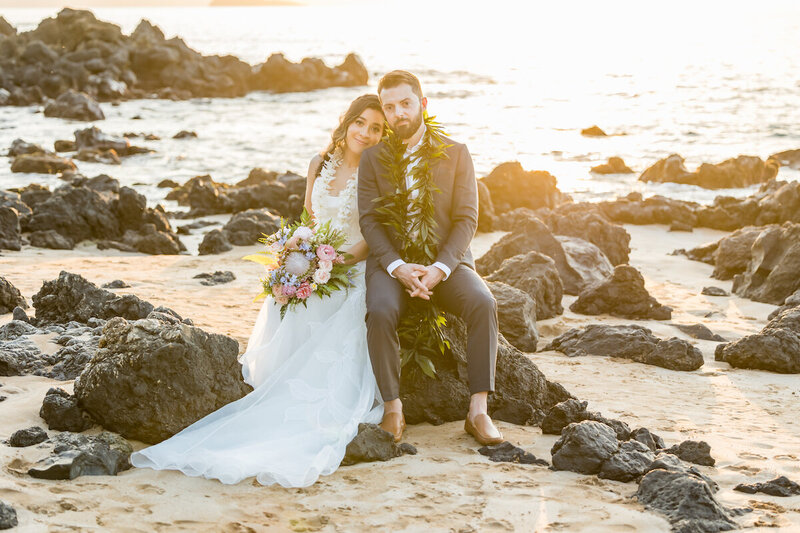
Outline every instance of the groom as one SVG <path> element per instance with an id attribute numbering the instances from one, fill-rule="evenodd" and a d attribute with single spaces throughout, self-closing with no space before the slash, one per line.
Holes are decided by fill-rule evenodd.
<path id="1" fill-rule="evenodd" d="M 393 186 L 386 178 L 386 170 L 380 162 L 380 152 L 386 147 L 382 142 L 364 152 L 359 165 L 358 198 L 360 228 L 370 251 L 366 267 L 367 340 L 372 366 L 384 402 L 384 414 L 381 427 L 394 435 L 395 442 L 401 439 L 405 424 L 399 392 L 400 374 L 400 351 L 397 326 L 410 298 L 429 299 L 434 293 L 441 308 L 465 319 L 468 331 L 467 346 L 468 374 L 471 399 L 464 429 L 483 445 L 498 444 L 504 440 L 487 413 L 487 394 L 493 390 L 498 337 L 496 302 L 487 286 L 476 272 L 469 246 L 477 228 L 478 212 L 478 196 L 472 161 L 466 146 L 445 138 L 447 158 L 438 160 L 431 169 L 433 181 L 441 192 L 434 193 L 435 229 L 439 238 L 436 261 L 429 265 L 406 263 L 400 255 L 398 238 L 384 226 L 375 210 L 375 199 L 392 191 Z M 406 177 L 406 188 L 413 187 L 410 169 L 419 163 L 419 157 L 414 157 L 416 149 L 421 146 L 427 129 L 422 117 L 427 105 L 418 78 L 409 72 L 397 70 L 386 74 L 379 82 L 378 93 L 389 127 L 405 142 L 410 162 Z"/>

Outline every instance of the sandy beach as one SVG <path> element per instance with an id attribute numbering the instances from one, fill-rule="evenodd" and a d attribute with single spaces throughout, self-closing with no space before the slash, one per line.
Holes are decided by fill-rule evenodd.
<path id="1" fill-rule="evenodd" d="M 115 476 L 88 476 L 69 481 L 42 481 L 27 476 L 27 469 L 47 453 L 44 449 L 0 447 L 0 499 L 16 507 L 20 531 L 428 531 L 432 532 L 513 531 L 669 531 L 669 522 L 631 499 L 638 486 L 535 466 L 492 462 L 478 453 L 476 443 L 464 433 L 460 422 L 433 427 L 426 424 L 409 427 L 403 439 L 417 447 L 419 453 L 385 462 L 343 467 L 306 490 L 262 486 L 251 480 L 232 486 L 171 472 L 132 469 Z M 540 346 L 570 328 L 591 323 L 640 323 L 661 337 L 677 336 L 691 341 L 704 353 L 705 365 L 695 372 L 679 372 L 619 359 L 592 356 L 572 358 L 553 351 L 528 354 L 550 380 L 563 384 L 576 398 L 589 401 L 589 408 L 625 422 L 632 428 L 645 426 L 663 437 L 669 446 L 690 438 L 710 443 L 716 467 L 697 467 L 721 485 L 717 497 L 724 506 L 754 509 L 737 520 L 747 531 L 800 530 L 800 496 L 782 498 L 733 492 L 733 487 L 742 482 L 766 481 L 782 474 L 796 480 L 800 475 L 800 426 L 796 423 L 800 385 L 796 376 L 737 369 L 714 361 L 715 342 L 693 340 L 670 323 L 702 323 L 729 341 L 760 330 L 774 307 L 739 298 L 700 296 L 701 287 L 713 285 L 730 290 L 730 283 L 711 279 L 712 266 L 668 254 L 676 248 L 688 248 L 720 238 L 724 232 L 697 228 L 693 233 L 670 233 L 665 226 L 625 226 L 632 237 L 630 263 L 642 272 L 651 295 L 674 309 L 672 321 L 637 321 L 577 315 L 567 310 L 562 316 L 539 322 Z M 29 248 L 0 255 L 0 272 L 30 299 L 46 280 L 55 279 L 61 270 L 78 273 L 98 284 L 123 278 L 132 288 L 118 290 L 172 308 L 205 330 L 234 336 L 242 352 L 260 304 L 253 303 L 260 266 L 240 260 L 259 247 L 241 247 L 217 256 L 149 256 L 97 250 L 94 245 L 83 245 L 69 252 Z M 0 440 L 19 429 L 45 423 L 38 415 L 43 396 L 50 386 L 62 386 L 71 391 L 72 383 L 31 376 L 1 378 Z M 507 440 L 548 461 L 556 435 L 542 435 L 540 428 L 500 423 Z M 217 270 L 232 270 L 238 279 L 225 285 L 205 287 L 191 276 Z M 485 251 L 502 233 L 480 234 L 472 244 L 476 257 Z M 10 321 L 10 315 L 0 316 L 0 324 Z M 565 308 L 576 298 L 565 296 Z"/>

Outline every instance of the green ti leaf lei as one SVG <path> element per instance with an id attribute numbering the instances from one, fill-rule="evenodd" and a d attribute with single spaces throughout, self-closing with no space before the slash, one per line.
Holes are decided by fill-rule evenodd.
<path id="1" fill-rule="evenodd" d="M 442 192 L 433 182 L 432 167 L 437 160 L 447 158 L 446 150 L 449 146 L 442 137 L 444 133 L 440 125 L 426 113 L 423 118 L 427 128 L 421 146 L 411 155 L 406 154 L 407 145 L 389 128 L 383 139 L 384 147 L 379 158 L 386 172 L 384 176 L 393 186 L 391 192 L 376 199 L 376 210 L 383 225 L 396 236 L 401 245 L 399 252 L 405 262 L 431 265 L 435 262 L 438 250 L 438 235 L 436 229 L 434 202 L 434 194 Z M 443 333 L 446 320 L 433 299 L 428 301 L 413 297 L 397 329 L 401 347 L 401 367 L 414 360 L 426 376 L 435 377 L 436 369 L 433 361 L 444 353 L 449 344 Z M 412 187 L 406 189 L 406 173 L 411 160 L 419 157 L 419 161 L 410 171 Z M 416 199 L 411 195 L 414 191 L 418 192 Z"/>

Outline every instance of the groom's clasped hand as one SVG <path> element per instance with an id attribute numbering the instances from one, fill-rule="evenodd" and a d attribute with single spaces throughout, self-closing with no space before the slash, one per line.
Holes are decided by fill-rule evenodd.
<path id="1" fill-rule="evenodd" d="M 410 297 L 417 297 L 425 300 L 429 300 L 433 293 L 433 289 L 444 279 L 444 273 L 436 266 L 427 266 L 419 264 L 407 263 L 399 267 L 393 272 L 396 278 L 401 281 Z"/>

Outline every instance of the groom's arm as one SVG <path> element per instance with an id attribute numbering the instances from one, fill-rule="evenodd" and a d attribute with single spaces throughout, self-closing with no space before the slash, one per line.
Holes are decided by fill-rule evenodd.
<path id="1" fill-rule="evenodd" d="M 358 173 L 358 204 L 360 229 L 371 253 L 375 256 L 382 267 L 386 269 L 396 261 L 401 260 L 400 255 L 392 244 L 375 210 L 376 206 L 374 200 L 379 197 L 379 191 L 377 183 L 380 166 L 378 160 L 378 150 L 383 149 L 379 146 L 365 152 L 361 158 Z"/>
<path id="2" fill-rule="evenodd" d="M 452 223 L 450 231 L 446 239 L 440 246 L 436 261 L 444 264 L 450 271 L 454 271 L 468 249 L 477 229 L 478 223 L 478 194 L 472 159 L 466 146 L 461 144 L 456 164 L 453 191 L 453 202 L 451 212 Z M 445 278 L 450 273 L 445 272 Z"/>

